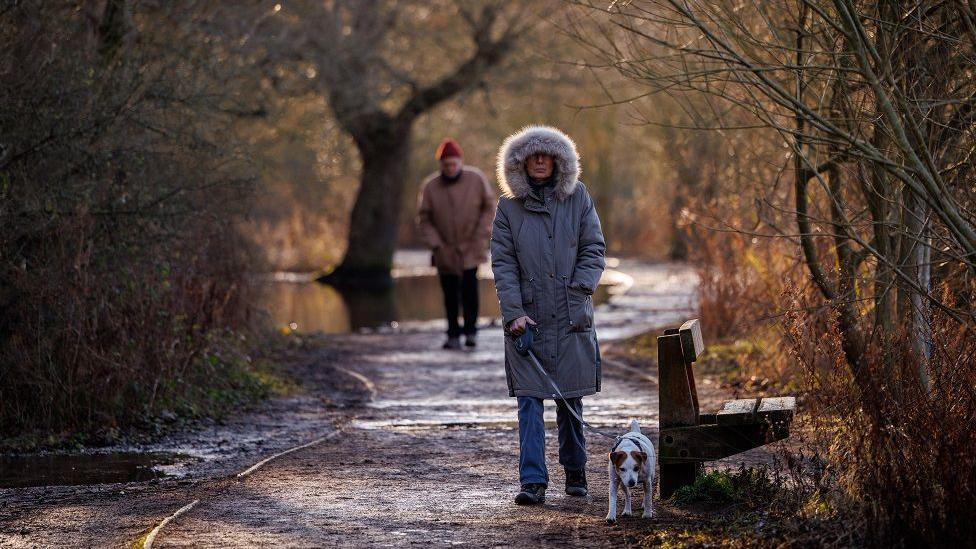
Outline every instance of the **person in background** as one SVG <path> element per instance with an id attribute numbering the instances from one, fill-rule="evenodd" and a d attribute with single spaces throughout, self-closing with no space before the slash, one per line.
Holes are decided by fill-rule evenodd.
<path id="1" fill-rule="evenodd" d="M 465 347 L 475 347 L 477 339 L 478 297 L 477 266 L 487 260 L 487 243 L 490 235 L 496 197 L 484 174 L 476 168 L 464 165 L 462 149 L 453 139 L 445 138 L 438 147 L 435 155 L 440 165 L 439 171 L 429 176 L 420 187 L 417 223 L 421 234 L 432 251 L 432 264 L 437 268 L 444 298 L 448 327 L 444 349 L 461 349 L 460 336 L 465 335 Z M 463 311 L 463 325 L 458 324 L 459 302 Z"/>

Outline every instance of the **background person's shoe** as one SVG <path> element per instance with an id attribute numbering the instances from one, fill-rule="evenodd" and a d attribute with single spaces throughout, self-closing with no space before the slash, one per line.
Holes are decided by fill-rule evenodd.
<path id="1" fill-rule="evenodd" d="M 461 348 L 460 337 L 449 337 L 442 347 L 444 349 L 457 350 Z"/>
<path id="2" fill-rule="evenodd" d="M 586 496 L 588 492 L 585 474 L 585 470 L 574 471 L 566 470 L 566 486 L 565 490 L 566 494 L 573 496 Z"/>
<path id="3" fill-rule="evenodd" d="M 464 345 L 467 347 L 475 347 L 477 344 L 477 336 L 473 334 L 469 335 L 465 335 L 465 341 Z"/>
<path id="4" fill-rule="evenodd" d="M 534 505 L 544 503 L 545 501 L 546 484 L 524 484 L 515 498 L 515 503 L 519 505 Z"/>

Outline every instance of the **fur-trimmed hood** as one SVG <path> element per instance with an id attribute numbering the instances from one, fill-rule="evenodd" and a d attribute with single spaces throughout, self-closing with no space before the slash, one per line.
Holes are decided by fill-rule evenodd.
<path id="1" fill-rule="evenodd" d="M 503 195 L 512 198 L 523 198 L 530 193 L 531 185 L 525 170 L 525 161 L 531 155 L 541 153 L 553 156 L 556 175 L 555 193 L 558 200 L 564 200 L 576 190 L 580 172 L 579 156 L 574 142 L 563 132 L 553 127 L 536 125 L 526 127 L 507 138 L 500 149 L 497 158 L 497 180 Z"/>

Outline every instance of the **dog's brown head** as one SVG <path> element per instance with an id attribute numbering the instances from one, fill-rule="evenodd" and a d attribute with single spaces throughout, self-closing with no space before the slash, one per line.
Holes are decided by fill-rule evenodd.
<path id="1" fill-rule="evenodd" d="M 638 483 L 641 470 L 648 457 L 645 452 L 636 450 L 626 451 L 617 450 L 613 452 L 609 453 L 609 458 L 617 475 L 622 483 L 629 487 L 633 487 Z"/>

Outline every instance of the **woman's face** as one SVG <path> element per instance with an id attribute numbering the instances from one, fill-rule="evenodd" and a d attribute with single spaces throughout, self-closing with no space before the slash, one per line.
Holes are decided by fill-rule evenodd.
<path id="1" fill-rule="evenodd" d="M 529 156 L 526 161 L 526 171 L 531 178 L 538 180 L 542 180 L 547 178 L 552 174 L 553 168 L 553 156 L 540 153 Z"/>

